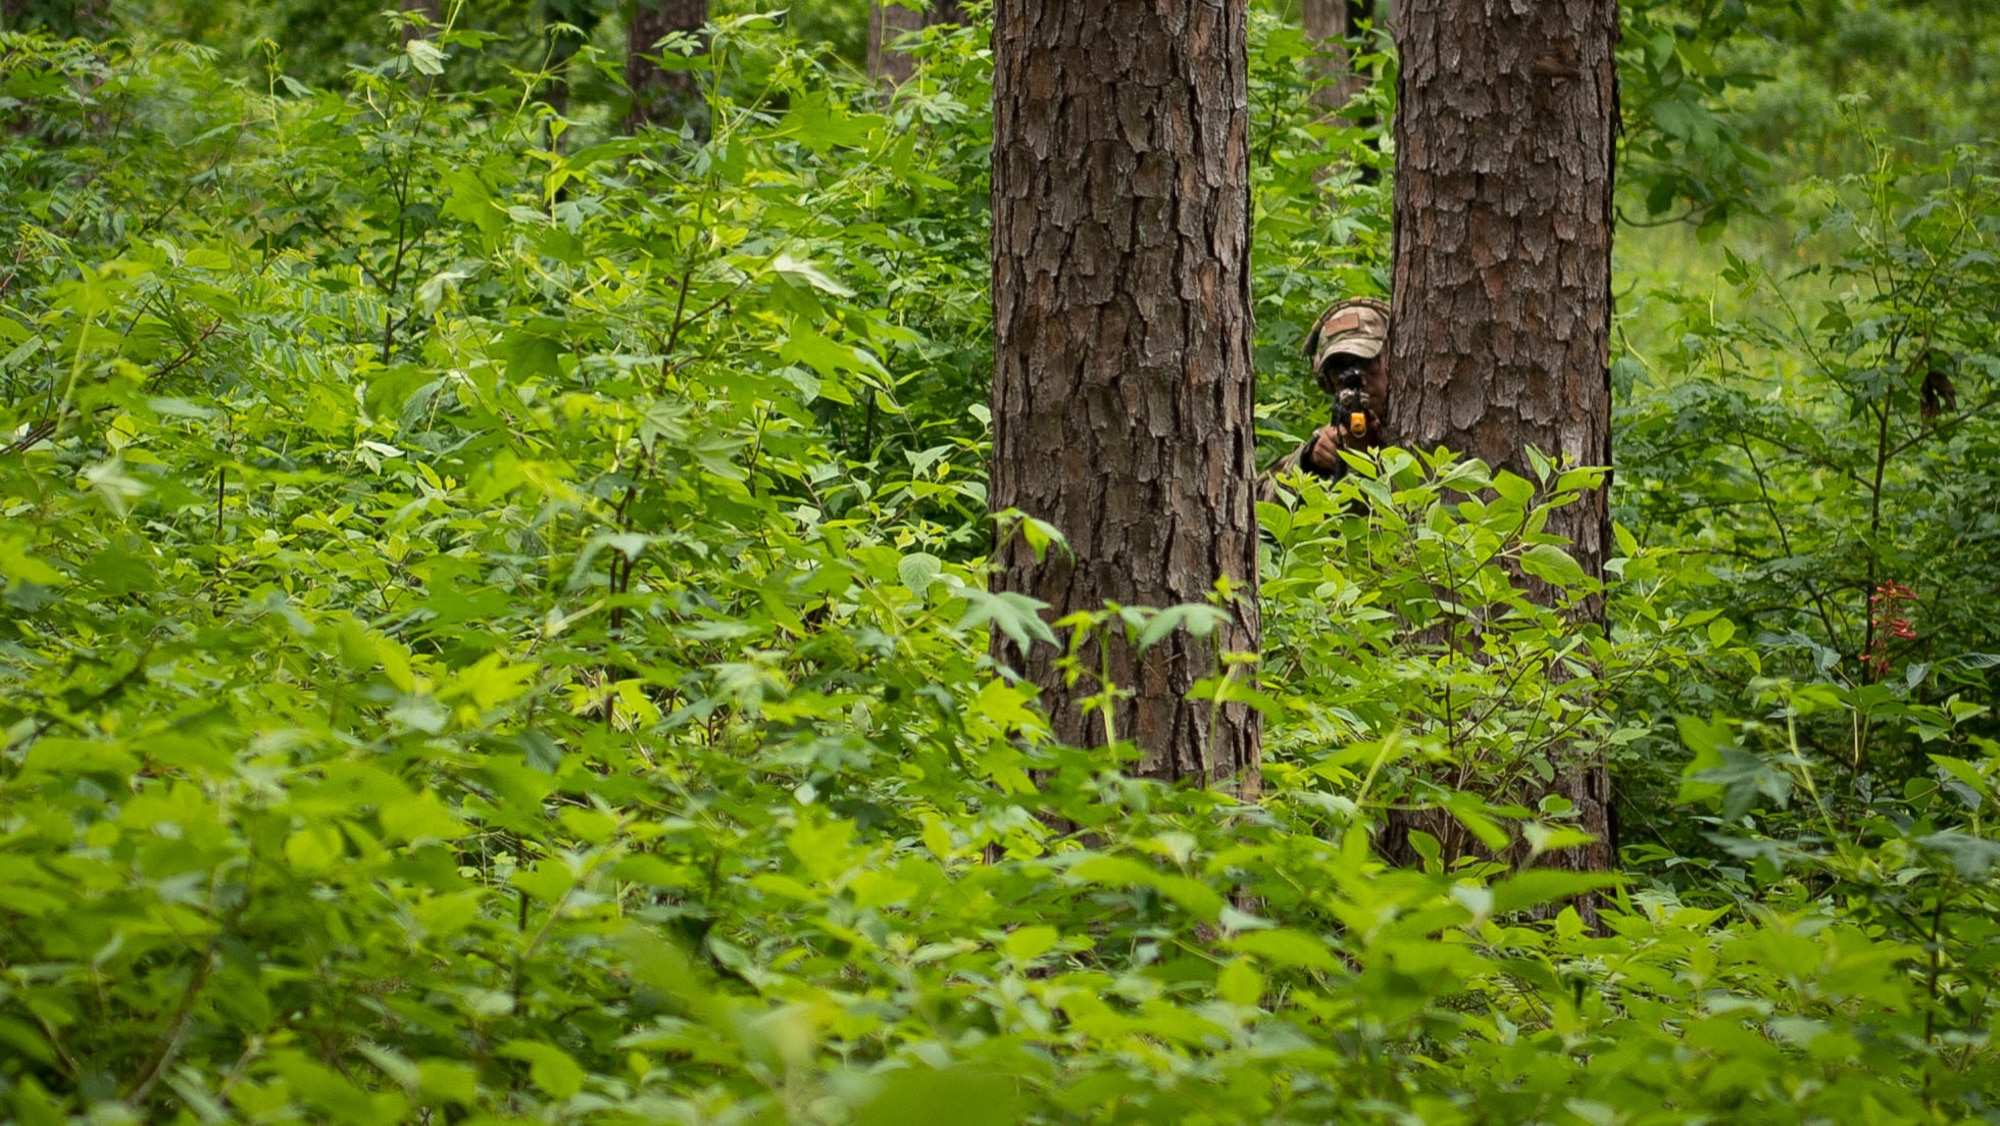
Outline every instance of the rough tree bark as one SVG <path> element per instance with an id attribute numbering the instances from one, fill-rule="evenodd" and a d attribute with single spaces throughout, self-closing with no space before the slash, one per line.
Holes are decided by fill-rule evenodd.
<path id="1" fill-rule="evenodd" d="M 898 85 L 914 75 L 915 59 L 907 53 L 893 48 L 897 36 L 935 26 L 955 25 L 964 22 L 959 0 L 931 0 L 926 10 L 921 11 L 880 0 L 872 0 L 869 6 L 869 32 L 867 54 L 868 73 L 874 81 Z"/>
<path id="2" fill-rule="evenodd" d="M 1609 466 L 1612 199 L 1618 96 L 1614 51 L 1619 33 L 1617 0 L 1401 0 L 1395 12 L 1400 53 L 1394 208 L 1393 314 L 1389 350 L 1391 429 L 1407 446 L 1450 448 L 1532 479 L 1528 446 L 1584 466 Z M 1579 764 L 1556 788 L 1575 803 L 1597 845 L 1544 859 L 1551 866 L 1605 870 L 1614 858 L 1608 779 L 1602 764 Z M 1547 531 L 1569 538 L 1572 553 L 1590 576 L 1601 578 L 1609 533 L 1606 493 L 1602 490 L 1552 515 Z M 1580 614 L 1602 624 L 1602 601 L 1591 600 Z"/>
<path id="3" fill-rule="evenodd" d="M 632 101 L 625 123 L 629 132 L 644 126 L 677 123 L 699 99 L 698 86 L 691 71 L 664 70 L 652 59 L 658 55 L 654 44 L 673 32 L 698 33 L 708 20 L 708 0 L 636 0 L 628 30 L 626 77 Z"/>
<path id="4" fill-rule="evenodd" d="M 998 0 L 994 31 L 993 296 L 996 340 L 992 505 L 1049 521 L 1064 532 L 1072 553 L 1038 560 L 1018 536 L 998 548 L 995 590 L 1022 592 L 1050 604 L 1052 618 L 1106 603 L 1159 606 L 1204 600 L 1222 578 L 1241 594 L 1233 625 L 1205 642 L 1180 634 L 1137 657 L 1120 641 L 1110 656 L 1113 679 L 1134 694 L 1115 710 L 1116 733 L 1144 750 L 1143 771 L 1158 778 L 1205 780 L 1234 776 L 1246 797 L 1257 793 L 1261 727 L 1254 710 L 1185 699 L 1194 682 L 1214 670 L 1217 651 L 1256 653 L 1261 632 L 1257 614 L 1246 99 L 1246 0 Z M 1065 690 L 1049 645 L 1024 654 L 996 635 L 995 656 L 1039 686 L 1057 735 L 1076 746 L 1102 745 L 1101 718 L 1082 715 L 1076 701 L 1093 687 Z"/>

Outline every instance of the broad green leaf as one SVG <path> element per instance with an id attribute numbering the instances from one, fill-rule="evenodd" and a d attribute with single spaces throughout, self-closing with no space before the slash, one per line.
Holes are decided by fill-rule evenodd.
<path id="1" fill-rule="evenodd" d="M 1521 568 L 1529 574 L 1563 590 L 1582 584 L 1586 577 L 1584 570 L 1573 557 L 1559 547 L 1551 544 L 1535 544 L 1528 547 L 1521 555 Z"/>

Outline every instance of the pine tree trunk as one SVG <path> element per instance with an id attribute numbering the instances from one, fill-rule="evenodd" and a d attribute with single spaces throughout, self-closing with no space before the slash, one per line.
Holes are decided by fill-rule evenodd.
<path id="1" fill-rule="evenodd" d="M 1532 479 L 1528 446 L 1585 467 L 1610 465 L 1608 360 L 1611 318 L 1612 195 L 1618 108 L 1614 49 L 1619 35 L 1617 0 L 1548 0 L 1503 5 L 1484 0 L 1400 0 L 1396 13 L 1400 61 L 1394 211 L 1393 315 L 1390 342 L 1390 428 L 1407 446 L 1447 447 Z M 1607 778 L 1602 764 L 1580 764 L 1554 787 L 1574 801 L 1598 845 L 1543 860 L 1543 864 L 1605 870 L 1615 857 Z M 1589 575 L 1601 578 L 1609 534 L 1607 495 L 1601 490 L 1553 514 L 1547 530 L 1571 540 L 1571 552 Z M 1592 599 L 1580 613 L 1602 625 L 1602 601 Z"/>
<path id="2" fill-rule="evenodd" d="M 876 0 L 869 5 L 868 74 L 877 82 L 900 85 L 914 74 L 914 59 L 906 53 L 892 48 L 898 36 L 921 30 L 925 25 L 925 16 L 923 12 L 881 0 Z"/>
<path id="3" fill-rule="evenodd" d="M 868 73 L 874 81 L 898 85 L 914 75 L 915 59 L 911 56 L 892 47 L 898 36 L 930 27 L 959 25 L 964 22 L 964 14 L 959 0 L 932 0 L 923 12 L 878 0 L 872 0 L 869 6 Z"/>
<path id="4" fill-rule="evenodd" d="M 1110 654 L 1113 680 L 1134 694 L 1115 709 L 1115 735 L 1145 752 L 1142 770 L 1158 778 L 1207 780 L 1234 776 L 1246 797 L 1257 793 L 1261 727 L 1254 710 L 1185 699 L 1195 681 L 1214 672 L 1219 652 L 1256 653 L 1259 642 L 1254 476 L 1246 94 L 1246 0 L 998 0 L 994 30 L 993 297 L 996 338 L 992 504 L 1051 522 L 1066 535 L 1072 554 L 1038 560 L 1018 536 L 998 548 L 995 590 L 1021 592 L 1050 604 L 1049 619 L 1115 602 L 1156 607 L 1205 600 L 1219 579 L 1241 594 L 1233 625 L 1206 642 L 1178 634 L 1138 657 L 1120 640 Z M 1064 688 L 1049 645 L 1022 654 L 996 634 L 994 654 L 1038 686 L 1057 735 L 1075 746 L 1103 744 L 1102 718 L 1082 715 L 1076 701 L 1095 687 Z"/>
<path id="5" fill-rule="evenodd" d="M 1321 53 L 1312 61 L 1323 83 L 1315 93 L 1314 101 L 1325 115 L 1337 114 L 1352 98 L 1361 85 L 1352 71 L 1347 39 L 1354 30 L 1352 22 L 1354 4 L 1349 0 L 1303 0 L 1303 28 L 1306 39 Z"/>
<path id="6" fill-rule="evenodd" d="M 405 13 L 421 13 L 428 22 L 429 30 L 423 30 L 410 26 L 404 26 L 401 37 L 405 47 L 413 40 L 426 37 L 443 25 L 442 0 L 401 0 L 400 10 Z"/>
<path id="7" fill-rule="evenodd" d="M 656 43 L 673 32 L 698 33 L 708 20 L 708 0 L 637 0 L 628 30 L 626 78 L 632 101 L 626 120 L 627 131 L 635 131 L 642 126 L 675 124 L 682 120 L 699 99 L 699 90 L 692 71 L 664 70 L 651 58 L 657 54 Z"/>

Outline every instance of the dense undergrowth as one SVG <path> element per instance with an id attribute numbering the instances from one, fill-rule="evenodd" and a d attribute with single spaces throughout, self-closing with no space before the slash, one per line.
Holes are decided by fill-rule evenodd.
<path id="1" fill-rule="evenodd" d="M 1031 697 L 987 662 L 987 630 L 1047 636 L 1031 605 L 984 591 L 986 69 L 975 33 L 938 34 L 921 79 L 886 100 L 751 17 L 721 23 L 708 48 L 706 130 L 621 139 L 556 114 L 483 58 L 483 34 L 426 38 L 329 88 L 237 81 L 204 51 L 10 37 L 1 70 L 0 559 L 0 1104 L 20 1123 L 380 1121 L 1968 1122 L 1999 1114 L 1990 998 L 2000 961 L 1991 680 L 1992 443 L 1995 186 L 1978 159 L 1825 183 L 1812 233 L 1833 240 L 1831 293 L 1792 319 L 1717 321 L 1688 293 L 1672 352 L 1627 360 L 1610 633 L 1580 632 L 1520 596 L 1514 574 L 1592 593 L 1539 516 L 1596 478 L 1588 469 L 1493 481 L 1481 466 L 1393 450 L 1344 484 L 1264 506 L 1267 766 L 1261 801 L 1126 778 L 1109 755 L 1053 746 Z M 1314 121 L 1298 35 L 1260 18 L 1255 43 L 1258 351 L 1273 450 L 1319 420 L 1290 358 L 1302 327 L 1329 297 L 1382 283 L 1386 165 L 1375 130 Z M 1533 867 L 1577 838 L 1561 799 L 1522 804 L 1578 753 L 1607 753 L 1632 794 L 1623 879 Z M 1472 862 L 1391 870 L 1372 858 L 1371 831 L 1392 807 L 1428 807 L 1519 866 Z M 1188 608 L 1112 611 L 1072 628 L 1164 632 L 1213 620 Z M 1563 902 L 1602 884 L 1600 930 Z M 1797 286 L 1743 261 L 1731 286 Z"/>

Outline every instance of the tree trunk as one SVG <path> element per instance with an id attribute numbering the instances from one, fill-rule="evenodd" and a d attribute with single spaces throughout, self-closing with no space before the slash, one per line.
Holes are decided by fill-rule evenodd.
<path id="1" fill-rule="evenodd" d="M 569 110 L 571 94 L 568 68 L 570 63 L 588 40 L 598 16 L 594 0 L 535 0 L 534 6 L 544 26 L 548 52 L 544 66 L 549 76 L 544 93 L 546 102 L 557 114 L 566 116 Z M 551 137 L 551 147 L 560 150 L 564 147 L 567 134 Z M 565 25 L 572 30 L 561 29 L 556 25 Z"/>
<path id="2" fill-rule="evenodd" d="M 1234 776 L 1246 797 L 1257 790 L 1261 727 L 1254 710 L 1185 698 L 1196 681 L 1214 672 L 1218 652 L 1255 654 L 1259 645 L 1249 273 L 1245 0 L 999 0 L 994 31 L 993 300 L 996 338 L 992 504 L 1051 522 L 1067 537 L 1069 549 L 1038 561 L 1018 536 L 999 546 L 994 589 L 1024 593 L 1050 604 L 1051 619 L 1105 604 L 1162 606 L 1204 601 L 1220 579 L 1240 595 L 1232 624 L 1205 641 L 1179 633 L 1138 656 L 1120 639 L 1109 656 L 1113 681 L 1132 693 L 1114 712 L 1116 738 L 1136 742 L 1151 777 L 1206 780 Z M 1022 654 L 996 633 L 994 656 L 1039 686 L 1057 736 L 1075 746 L 1103 744 L 1102 718 L 1077 707 L 1095 685 L 1065 688 L 1050 645 Z M 1084 651 L 1086 667 L 1098 670 L 1101 653 L 1093 645 Z"/>
<path id="3" fill-rule="evenodd" d="M 1347 39 L 1355 31 L 1354 0 L 1303 0 L 1303 27 L 1306 38 L 1321 53 L 1312 61 L 1323 83 L 1314 94 L 1314 101 L 1327 116 L 1337 113 L 1351 100 L 1362 84 L 1352 70 Z"/>
<path id="4" fill-rule="evenodd" d="M 55 5 L 42 5 L 35 29 L 60 37 L 102 38 L 111 34 L 114 25 L 105 0 L 69 0 Z M 26 31 L 31 0 L 0 0 L 0 31 L 15 32 Z"/>
<path id="5" fill-rule="evenodd" d="M 426 37 L 443 25 L 442 0 L 401 0 L 400 10 L 405 13 L 421 13 L 428 22 L 428 30 L 423 30 L 407 25 L 402 29 L 401 38 L 405 47 L 414 40 Z"/>
<path id="6" fill-rule="evenodd" d="M 1391 432 L 1419 449 L 1445 446 L 1532 479 L 1529 446 L 1581 466 L 1609 466 L 1612 195 L 1618 108 L 1614 49 L 1619 35 L 1617 0 L 1557 0 L 1504 4 L 1483 0 L 1400 0 L 1395 15 L 1400 52 L 1394 209 L 1393 315 L 1389 349 Z M 1605 870 L 1615 857 L 1606 772 L 1601 764 L 1581 763 L 1554 787 L 1574 802 L 1598 845 L 1545 860 L 1555 866 Z M 1609 534 L 1606 492 L 1601 490 L 1553 514 L 1547 530 L 1571 540 L 1571 552 L 1589 575 L 1601 579 Z M 1592 598 L 1580 613 L 1602 625 L 1602 601 Z"/>
<path id="7" fill-rule="evenodd" d="M 628 30 L 626 77 L 632 104 L 626 118 L 627 131 L 635 131 L 642 126 L 677 124 L 699 100 L 699 88 L 692 71 L 664 70 L 654 60 L 658 41 L 675 32 L 698 33 L 708 20 L 708 0 L 637 0 Z"/>
<path id="8" fill-rule="evenodd" d="M 907 53 L 894 49 L 893 45 L 898 36 L 930 27 L 956 25 L 964 22 L 960 0 L 932 0 L 924 12 L 879 0 L 871 0 L 869 7 L 869 30 L 867 60 L 868 73 L 877 83 L 900 84 L 914 75 L 915 59 Z"/>

